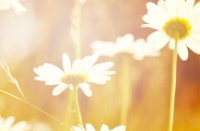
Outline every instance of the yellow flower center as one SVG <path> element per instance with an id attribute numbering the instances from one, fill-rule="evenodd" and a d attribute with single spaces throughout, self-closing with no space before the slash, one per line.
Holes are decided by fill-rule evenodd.
<path id="1" fill-rule="evenodd" d="M 86 82 L 88 78 L 87 74 L 81 73 L 77 74 L 65 74 L 61 79 L 61 81 L 67 84 L 78 85 L 78 84 Z"/>
<path id="2" fill-rule="evenodd" d="M 190 35 L 191 31 L 191 26 L 188 20 L 184 18 L 177 18 L 179 17 L 171 19 L 164 24 L 163 29 L 166 34 L 170 37 L 174 39 L 179 40 L 184 39 Z"/>

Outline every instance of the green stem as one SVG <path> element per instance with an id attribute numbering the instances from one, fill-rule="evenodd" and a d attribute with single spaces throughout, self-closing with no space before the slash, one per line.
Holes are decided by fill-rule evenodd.
<path id="1" fill-rule="evenodd" d="M 25 102 L 26 101 L 28 100 L 26 99 L 24 94 L 20 87 L 20 86 L 17 80 L 13 78 L 13 82 L 15 85 L 17 89 Z"/>
<path id="2" fill-rule="evenodd" d="M 76 114 L 76 118 L 77 124 L 78 124 L 82 126 L 83 126 L 82 118 L 80 110 L 79 102 L 78 97 L 78 85 L 74 90 L 74 95 L 75 101 L 74 99 L 75 105 L 75 109 L 74 107 Z"/>
<path id="3" fill-rule="evenodd" d="M 67 107 L 66 105 L 67 109 L 66 107 L 65 121 L 65 129 L 71 129 L 71 127 L 73 124 L 72 125 L 73 121 L 73 111 L 74 113 L 73 108 L 73 104 L 74 100 L 73 102 L 74 95 L 73 91 L 70 90 L 69 94 L 68 92 Z"/>
<path id="4" fill-rule="evenodd" d="M 177 54 L 178 46 L 178 42 L 176 39 L 175 47 L 173 51 L 172 61 L 172 65 L 171 69 L 172 67 L 171 74 L 171 89 L 170 100 L 169 115 L 169 120 L 168 131 L 172 131 L 173 127 L 174 113 L 175 98 L 176 90 L 176 81 L 177 65 Z"/>
<path id="5" fill-rule="evenodd" d="M 10 82 L 14 84 L 16 87 L 18 91 L 22 97 L 24 101 L 27 101 L 23 92 L 21 89 L 21 88 L 18 82 L 13 76 L 10 71 L 9 67 L 8 67 L 7 63 L 0 60 L 0 68 L 2 68 L 8 76 L 10 80 Z"/>
<path id="6" fill-rule="evenodd" d="M 69 94 L 69 97 L 67 107 L 67 111 L 65 123 L 65 127 L 67 127 L 64 129 L 70 130 L 72 126 L 80 125 L 83 126 L 82 118 L 79 105 L 78 94 L 78 86 L 75 86 L 73 90 L 73 92 L 72 90 Z"/>
<path id="7" fill-rule="evenodd" d="M 122 125 L 126 125 L 127 123 L 128 112 L 129 108 L 130 94 L 130 77 L 129 72 L 130 74 L 130 68 L 129 59 L 125 57 L 123 57 L 122 61 L 121 65 L 122 64 L 120 68 L 121 68 L 120 71 L 121 71 L 120 74 L 121 75 L 120 80 L 121 97 L 121 118 L 120 122 Z"/>
<path id="8" fill-rule="evenodd" d="M 83 127 L 83 124 L 80 110 L 78 98 L 78 86 L 74 86 L 74 87 L 73 91 L 70 91 L 68 97 L 67 103 L 67 107 L 65 119 L 65 129 L 70 130 L 72 126 L 78 125 L 82 125 Z M 81 23 L 82 5 L 79 0 L 75 0 L 74 6 L 72 10 L 71 23 L 71 35 L 73 43 L 75 47 L 75 56 L 76 58 L 80 58 L 81 56 L 81 44 L 82 46 L 81 37 Z"/>

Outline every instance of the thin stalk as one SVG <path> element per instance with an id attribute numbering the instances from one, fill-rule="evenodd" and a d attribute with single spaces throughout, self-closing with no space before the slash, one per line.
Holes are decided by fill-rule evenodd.
<path id="1" fill-rule="evenodd" d="M 127 123 L 128 112 L 129 108 L 130 100 L 130 87 L 131 89 L 130 80 L 130 69 L 129 65 L 130 67 L 129 59 L 127 57 L 123 57 L 121 64 L 122 64 L 120 68 L 121 68 L 120 71 L 120 87 L 121 91 L 120 89 L 121 97 L 121 117 L 120 122 L 122 125 L 126 125 Z"/>
<path id="2" fill-rule="evenodd" d="M 173 51 L 172 59 L 171 72 L 171 90 L 170 99 L 169 114 L 169 120 L 168 131 L 172 131 L 173 127 L 174 113 L 175 98 L 176 90 L 176 82 L 177 66 L 177 54 L 178 46 L 178 42 L 176 39 L 175 47 Z"/>
<path id="3" fill-rule="evenodd" d="M 66 107 L 65 122 L 65 129 L 70 129 L 73 124 L 73 116 L 74 112 L 73 108 L 73 104 L 74 100 L 73 102 L 74 95 L 73 91 L 70 90 L 70 92 L 68 94 L 67 104 Z"/>
<path id="4" fill-rule="evenodd" d="M 74 103 L 75 101 L 75 109 L 74 107 L 76 114 L 76 118 L 77 124 L 81 125 L 82 127 L 83 125 L 82 118 L 80 110 L 79 102 L 78 95 L 78 85 L 74 90 L 74 97 L 75 95 L 74 99 L 75 97 Z"/>
<path id="5" fill-rule="evenodd" d="M 0 66 L 5 72 L 7 74 L 10 81 L 12 83 L 15 85 L 18 91 L 22 97 L 24 101 L 27 101 L 23 92 L 21 89 L 21 88 L 18 82 L 14 77 L 10 71 L 10 70 L 6 62 L 0 60 Z"/>
<path id="6" fill-rule="evenodd" d="M 83 125 L 80 110 L 78 99 L 78 86 L 75 86 L 73 90 L 69 92 L 67 102 L 67 107 L 65 119 L 65 129 L 70 130 L 72 126 L 79 125 Z M 82 9 L 82 5 L 80 1 L 81 0 L 75 0 L 74 6 L 72 10 L 71 23 L 71 35 L 73 43 L 75 47 L 75 56 L 76 58 L 80 58 L 81 56 L 81 47 L 82 43 L 81 36 L 81 27 Z"/>
<path id="7" fill-rule="evenodd" d="M 20 87 L 20 86 L 17 80 L 16 79 L 12 79 L 14 80 L 12 81 L 15 85 L 17 89 L 25 102 L 26 101 L 28 100 L 26 99 L 24 94 Z"/>
<path id="8" fill-rule="evenodd" d="M 73 43 L 75 46 L 75 54 L 76 58 L 79 58 L 81 55 L 81 42 L 82 44 L 81 39 L 81 26 L 82 10 L 82 5 L 80 1 L 81 0 L 75 0 L 74 6 L 72 11 L 71 22 L 72 26 L 71 24 L 71 35 L 73 42 Z"/>
<path id="9" fill-rule="evenodd" d="M 65 126 L 67 130 L 71 129 L 72 126 L 80 125 L 83 126 L 82 118 L 79 105 L 78 94 L 78 86 L 74 86 L 76 87 L 72 90 L 74 91 L 71 91 L 69 95 L 70 95 L 69 97 L 70 99 L 68 100 L 67 109 L 65 122 Z"/>
<path id="10" fill-rule="evenodd" d="M 48 117 L 55 121 L 62 126 L 64 126 L 64 123 L 59 120 L 53 116 L 48 113 L 44 111 L 38 107 L 30 103 L 29 102 L 22 99 L 6 91 L 4 91 L 0 89 L 0 93 L 4 94 L 17 100 L 29 106 L 38 111 L 42 113 Z"/>

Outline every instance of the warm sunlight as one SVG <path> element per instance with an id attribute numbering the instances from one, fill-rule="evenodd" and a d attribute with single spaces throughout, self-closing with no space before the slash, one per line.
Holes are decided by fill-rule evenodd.
<path id="1" fill-rule="evenodd" d="M 200 28 L 200 2 L 197 0 L 138 0 L 0 0 L 0 131 L 200 131 Z"/>

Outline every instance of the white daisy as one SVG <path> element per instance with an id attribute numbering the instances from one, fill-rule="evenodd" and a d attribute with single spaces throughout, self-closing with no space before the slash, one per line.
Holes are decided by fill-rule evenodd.
<path id="1" fill-rule="evenodd" d="M 92 48 L 95 50 L 93 51 L 103 56 L 106 56 L 111 57 L 120 54 L 126 54 L 130 55 L 134 57 L 134 59 L 138 60 L 142 60 L 144 57 L 149 56 L 155 56 L 159 55 L 159 51 L 154 48 L 149 44 L 146 43 L 145 40 L 141 39 L 135 40 L 133 35 L 129 34 L 127 34 L 122 37 L 117 38 L 115 42 L 107 41 L 108 42 L 100 41 L 96 41 L 92 43 Z"/>
<path id="2" fill-rule="evenodd" d="M 90 96 L 92 95 L 92 92 L 91 92 L 89 83 L 101 84 L 105 84 L 106 82 L 107 81 L 111 79 L 111 75 L 115 74 L 114 70 L 113 72 L 108 70 L 113 66 L 113 62 L 108 62 L 97 64 L 95 64 L 99 56 L 95 54 L 90 56 L 87 56 L 82 59 L 76 59 L 72 64 L 68 55 L 67 54 L 63 54 L 63 70 L 54 65 L 46 63 L 44 65 L 37 67 L 39 68 L 34 68 L 34 71 L 38 76 L 35 77 L 35 79 L 41 81 L 45 81 L 46 85 L 57 85 L 51 93 L 55 96 L 61 94 L 66 88 L 72 89 L 76 86 L 80 87 L 85 94 L 85 95 Z"/>
<path id="3" fill-rule="evenodd" d="M 177 41 L 178 45 L 177 46 L 177 50 L 179 55 L 182 60 L 187 60 L 188 58 L 188 51 L 187 47 L 191 49 L 193 51 L 198 54 L 200 54 L 200 3 L 195 4 L 195 0 L 159 0 L 156 5 L 155 3 L 149 2 L 146 4 L 148 12 L 147 13 L 143 18 L 143 20 L 148 24 L 144 24 L 143 27 L 149 27 L 158 30 L 149 35 L 148 40 L 152 42 L 157 49 L 163 48 L 168 42 L 171 49 L 174 49 L 175 45 L 175 41 Z"/>
<path id="4" fill-rule="evenodd" d="M 30 126 L 27 122 L 23 121 L 19 122 L 15 124 L 14 125 L 15 118 L 13 117 L 9 117 L 5 119 L 1 117 L 0 118 L 0 131 L 29 131 L 27 130 L 31 127 Z"/>
<path id="5" fill-rule="evenodd" d="M 30 131 L 53 131 L 49 125 L 45 123 L 41 122 L 37 122 L 37 123 L 32 124 L 32 127 Z"/>
<path id="6" fill-rule="evenodd" d="M 18 14 L 20 14 L 26 11 L 25 7 L 18 1 L 20 0 L 0 0 L 0 10 L 5 10 L 14 9 L 14 11 Z"/>
<path id="7" fill-rule="evenodd" d="M 76 126 L 72 127 L 72 131 L 96 131 L 94 127 L 90 124 L 86 124 L 85 128 L 81 126 Z M 126 127 L 124 126 L 118 126 L 113 129 L 108 129 L 110 128 L 106 125 L 102 125 L 101 129 L 99 130 L 102 131 L 125 131 Z"/>

